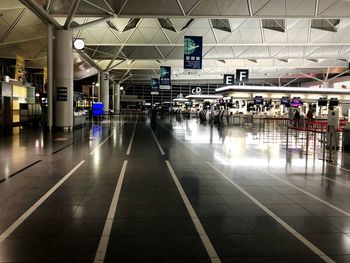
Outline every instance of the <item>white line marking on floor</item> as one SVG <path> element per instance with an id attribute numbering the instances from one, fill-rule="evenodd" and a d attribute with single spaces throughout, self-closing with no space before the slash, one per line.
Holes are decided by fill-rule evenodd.
<path id="1" fill-rule="evenodd" d="M 8 228 L 0 235 L 0 244 L 14 231 L 45 201 L 68 179 L 74 174 L 74 172 L 78 170 L 85 162 L 85 160 L 83 160 L 77 165 L 68 173 L 60 180 L 44 195 L 21 216 Z"/>
<path id="2" fill-rule="evenodd" d="M 138 116 L 137 119 L 135 123 L 132 135 L 130 141 L 126 154 L 126 155 L 130 155 L 132 145 L 135 134 L 137 124 L 138 120 Z"/>
<path id="3" fill-rule="evenodd" d="M 176 185 L 178 190 L 191 218 L 196 229 L 208 254 L 211 261 L 211 262 L 216 263 L 220 263 L 221 261 L 217 254 L 215 249 L 212 244 L 201 223 L 188 198 L 181 185 L 169 161 L 167 159 L 165 162 L 172 177 Z"/>
<path id="4" fill-rule="evenodd" d="M 164 151 L 157 138 L 152 129 L 151 128 L 151 132 L 153 136 L 160 151 L 162 155 L 165 155 Z"/>
<path id="5" fill-rule="evenodd" d="M 110 237 L 110 235 L 114 219 L 116 212 L 118 202 L 125 174 L 128 161 L 126 160 L 125 160 L 122 167 L 118 180 L 117 184 L 112 200 L 106 220 L 102 234 L 96 254 L 94 262 L 96 263 L 99 262 L 104 262 L 105 257 Z"/>
<path id="6" fill-rule="evenodd" d="M 111 134 L 98 145 L 94 150 L 90 152 L 90 155 L 92 155 L 106 142 L 113 136 L 116 131 L 115 129 Z M 118 128 L 120 129 L 126 122 L 125 120 Z"/>
<path id="7" fill-rule="evenodd" d="M 255 166 L 253 166 L 253 167 L 262 172 L 284 183 L 301 192 L 330 207 L 347 216 L 350 217 L 350 213 L 349 213 L 334 205 L 314 195 L 291 183 L 275 175 L 260 168 Z"/>
<path id="8" fill-rule="evenodd" d="M 335 262 L 330 258 L 323 252 L 309 241 L 296 231 L 295 229 L 290 226 L 283 220 L 266 207 L 260 202 L 245 190 L 241 187 L 219 170 L 212 164 L 208 161 L 207 160 L 207 164 L 210 166 L 218 173 L 222 176 L 229 182 L 245 195 L 270 216 L 287 230 L 306 246 L 310 249 L 316 254 L 323 260 L 326 262 Z"/>

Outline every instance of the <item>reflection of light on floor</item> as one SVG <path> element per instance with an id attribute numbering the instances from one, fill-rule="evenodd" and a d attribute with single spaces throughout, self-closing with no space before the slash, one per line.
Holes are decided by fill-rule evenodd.
<path id="1" fill-rule="evenodd" d="M 55 140 L 53 141 L 66 141 L 69 139 L 65 137 L 57 137 L 53 139 Z"/>
<path id="2" fill-rule="evenodd" d="M 285 168 L 286 164 L 286 160 L 282 158 L 278 158 L 278 155 L 274 156 L 262 157 L 258 157 L 242 156 L 239 154 L 234 154 L 235 156 L 231 155 L 227 158 L 226 155 L 216 152 L 214 152 L 214 159 L 224 165 L 231 166 L 245 166 L 250 167 L 254 166 L 259 167 L 265 167 L 270 166 L 274 168 Z M 293 168 L 305 168 L 305 159 L 294 159 L 292 160 L 293 166 Z M 236 157 L 239 156 L 239 158 Z"/>

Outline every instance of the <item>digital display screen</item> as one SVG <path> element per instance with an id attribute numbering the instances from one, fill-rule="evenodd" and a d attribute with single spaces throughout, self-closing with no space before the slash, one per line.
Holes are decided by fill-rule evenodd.
<path id="1" fill-rule="evenodd" d="M 290 98 L 288 97 L 283 97 L 281 100 L 281 104 L 284 105 L 289 105 L 290 103 Z"/>
<path id="2" fill-rule="evenodd" d="M 263 105 L 264 99 L 260 96 L 256 96 L 254 100 L 254 104 L 257 105 Z"/>
<path id="3" fill-rule="evenodd" d="M 329 106 L 334 106 L 332 107 L 337 106 L 339 105 L 339 100 L 336 98 L 331 98 L 329 102 Z"/>
<path id="4" fill-rule="evenodd" d="M 98 116 L 103 115 L 104 112 L 103 109 L 104 106 L 103 103 L 97 102 L 98 103 L 93 103 L 92 110 L 92 115 L 94 116 Z"/>
<path id="5" fill-rule="evenodd" d="M 319 99 L 318 102 L 318 106 L 327 106 L 328 103 L 327 99 Z"/>
<path id="6" fill-rule="evenodd" d="M 290 104 L 292 108 L 293 107 L 298 107 L 303 105 L 303 103 L 301 99 L 292 99 Z"/>

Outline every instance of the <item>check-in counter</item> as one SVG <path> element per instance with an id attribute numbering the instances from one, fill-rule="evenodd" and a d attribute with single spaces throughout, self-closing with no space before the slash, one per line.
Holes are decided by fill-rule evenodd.
<path id="1" fill-rule="evenodd" d="M 344 152 L 350 152 L 350 128 L 344 128 L 343 130 L 342 141 L 342 145 L 343 143 L 342 147 Z"/>
<path id="2" fill-rule="evenodd" d="M 85 125 L 88 115 L 86 112 L 80 111 L 78 112 L 74 112 L 74 126 L 76 127 L 83 126 L 81 127 L 85 126 Z"/>

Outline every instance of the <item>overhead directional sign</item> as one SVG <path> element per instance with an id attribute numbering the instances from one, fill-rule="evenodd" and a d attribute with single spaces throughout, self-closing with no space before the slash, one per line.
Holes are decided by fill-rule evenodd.
<path id="1" fill-rule="evenodd" d="M 203 38 L 200 36 L 185 36 L 184 39 L 184 69 L 202 69 L 202 58 L 203 42 Z"/>
<path id="2" fill-rule="evenodd" d="M 224 74 L 224 85 L 234 85 L 235 81 L 235 75 L 233 74 Z"/>
<path id="3" fill-rule="evenodd" d="M 239 83 L 244 83 L 248 82 L 249 78 L 249 70 L 245 69 L 237 69 L 236 72 L 236 82 Z"/>
<path id="4" fill-rule="evenodd" d="M 171 88 L 171 68 L 172 67 L 162 66 L 160 68 L 160 87 L 159 85 L 160 90 L 170 90 Z"/>

